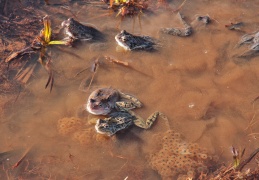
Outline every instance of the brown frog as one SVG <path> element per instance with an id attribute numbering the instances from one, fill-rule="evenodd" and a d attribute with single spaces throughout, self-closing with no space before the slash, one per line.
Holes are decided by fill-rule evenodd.
<path id="1" fill-rule="evenodd" d="M 84 25 L 77 21 L 72 18 L 70 18 L 62 22 L 62 24 L 61 24 L 64 29 L 65 33 L 68 36 L 64 39 L 67 40 L 68 40 L 72 42 L 76 40 L 78 40 L 91 41 L 89 40 L 96 41 L 102 40 L 104 39 L 104 35 L 98 30 L 95 28 L 91 26 Z"/>
<path id="2" fill-rule="evenodd" d="M 176 36 L 184 37 L 189 36 L 193 33 L 193 29 L 190 24 L 188 24 L 184 19 L 183 15 L 178 12 L 177 15 L 177 16 L 180 20 L 184 27 L 182 28 L 162 28 L 161 27 L 160 32 L 163 33 Z M 210 17 L 208 16 L 203 16 L 197 15 L 199 16 L 196 16 L 194 21 L 191 24 L 196 24 L 200 22 L 206 25 L 207 23 L 208 25 L 211 21 Z"/>
<path id="3" fill-rule="evenodd" d="M 156 46 L 155 40 L 148 36 L 139 36 L 131 34 L 125 30 L 122 30 L 120 33 L 115 36 L 115 41 L 116 39 L 117 44 L 125 50 L 127 51 L 140 50 L 150 51 L 154 50 L 155 44 Z"/>
<path id="4" fill-rule="evenodd" d="M 99 88 L 91 93 L 87 101 L 86 108 L 87 111 L 92 114 L 97 115 L 105 115 L 109 114 L 112 110 L 120 110 L 125 109 L 129 110 L 135 108 L 139 107 L 138 108 L 142 106 L 142 104 L 138 99 L 133 96 L 126 94 L 123 93 L 117 90 L 110 88 Z"/>

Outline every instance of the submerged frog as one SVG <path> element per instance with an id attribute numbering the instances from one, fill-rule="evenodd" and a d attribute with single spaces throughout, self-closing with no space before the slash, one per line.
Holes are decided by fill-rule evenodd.
<path id="1" fill-rule="evenodd" d="M 179 13 L 177 13 L 177 15 L 181 22 L 184 26 L 184 28 L 162 28 L 161 27 L 160 32 L 176 36 L 180 36 L 183 37 L 188 36 L 192 34 L 192 27 L 188 24 L 187 23 L 184 19 L 182 15 Z"/>
<path id="2" fill-rule="evenodd" d="M 117 90 L 110 88 L 99 88 L 91 93 L 87 101 L 86 108 L 87 111 L 92 114 L 97 115 L 106 115 L 110 113 L 114 110 L 120 111 L 123 110 L 128 110 L 141 107 L 143 105 L 142 104 L 138 99 L 133 96 L 126 94 L 123 93 Z"/>
<path id="3" fill-rule="evenodd" d="M 101 40 L 103 39 L 103 35 L 100 31 L 95 28 L 91 26 L 84 25 L 80 23 L 72 18 L 70 18 L 62 22 L 62 24 L 61 24 L 65 31 L 65 33 L 68 37 L 64 38 L 67 40 L 67 39 L 72 42 L 78 39 L 79 40 L 87 40 L 85 41 L 94 40 Z"/>
<path id="4" fill-rule="evenodd" d="M 245 59 L 250 58 L 257 56 L 258 56 L 259 48 L 259 42 L 255 43 L 253 43 L 250 47 L 241 54 L 236 56 L 236 57 L 241 58 L 247 58 Z"/>
<path id="5" fill-rule="evenodd" d="M 184 19 L 183 15 L 178 12 L 177 15 L 184 27 L 182 28 L 162 28 L 161 27 L 160 32 L 171 35 L 183 37 L 190 36 L 192 34 L 193 30 L 193 29 L 190 24 L 187 23 Z M 206 25 L 210 23 L 211 21 L 210 17 L 208 16 L 201 16 L 199 14 L 191 24 L 195 26 L 197 26 L 197 23 L 201 22 L 202 23 Z"/>
<path id="6" fill-rule="evenodd" d="M 196 15 L 196 20 L 201 22 L 205 24 L 209 24 L 211 21 L 210 17 L 208 15 L 202 16 L 198 15 L 197 17 Z"/>
<path id="7" fill-rule="evenodd" d="M 237 45 L 237 47 L 239 47 L 244 44 L 251 44 L 255 43 L 254 44 L 259 42 L 259 32 L 254 32 L 256 33 L 248 34 L 243 35 Z"/>
<path id="8" fill-rule="evenodd" d="M 148 36 L 138 36 L 131 34 L 124 30 L 123 29 L 120 33 L 115 36 L 115 39 L 119 46 L 121 46 L 124 50 L 128 51 L 139 50 L 145 50 L 147 51 L 154 50 L 154 47 L 156 44 L 152 38 Z"/>
<path id="9" fill-rule="evenodd" d="M 259 32 L 254 32 L 256 33 L 248 34 L 243 35 L 238 43 L 235 47 L 240 47 L 245 44 L 247 44 L 249 45 L 246 50 L 241 53 L 242 54 L 234 55 L 239 58 L 251 58 L 258 55 L 259 47 Z"/>
<path id="10" fill-rule="evenodd" d="M 120 131 L 129 127 L 134 124 L 135 125 L 141 128 L 145 129 L 149 129 L 153 124 L 156 119 L 157 119 L 158 115 L 162 116 L 164 119 L 164 115 L 162 113 L 158 112 L 153 113 L 146 121 L 142 118 L 136 115 L 131 111 L 127 111 L 125 112 L 117 112 L 111 113 L 109 117 L 104 119 L 98 119 L 96 124 L 95 127 L 97 133 L 103 134 L 109 136 L 111 136 Z"/>

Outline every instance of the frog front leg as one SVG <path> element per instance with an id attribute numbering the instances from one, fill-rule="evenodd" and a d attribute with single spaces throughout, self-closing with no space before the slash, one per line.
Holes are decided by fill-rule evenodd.
<path id="1" fill-rule="evenodd" d="M 83 37 L 79 37 L 80 40 L 85 41 L 89 41 L 93 39 L 93 36 L 89 34 L 84 34 L 84 36 Z"/>
<path id="2" fill-rule="evenodd" d="M 126 101 L 119 101 L 114 104 L 116 104 L 116 108 L 121 111 L 127 111 L 133 109 L 142 107 L 142 103 L 135 97 L 127 94 L 125 94 L 121 92 L 119 92 L 120 96 L 122 99 L 126 99 Z"/>
<path id="3" fill-rule="evenodd" d="M 166 116 L 162 113 L 157 111 L 150 115 L 146 121 L 142 118 L 136 115 L 131 111 L 129 111 L 130 114 L 135 116 L 137 118 L 134 120 L 134 124 L 139 127 L 145 129 L 149 129 L 153 124 L 156 120 L 158 116 L 159 115 L 168 122 L 168 120 Z"/>
<path id="4" fill-rule="evenodd" d="M 133 48 L 131 49 L 133 50 L 137 50 L 142 49 L 146 50 L 144 49 L 148 50 L 153 48 L 152 45 L 148 45 L 144 44 L 145 45 L 140 45 Z"/>

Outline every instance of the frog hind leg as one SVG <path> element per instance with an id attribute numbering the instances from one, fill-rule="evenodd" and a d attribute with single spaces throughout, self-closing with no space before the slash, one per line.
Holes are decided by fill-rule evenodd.
<path id="1" fill-rule="evenodd" d="M 115 106 L 118 111 L 127 111 L 132 109 L 139 108 L 143 105 L 142 104 L 138 99 L 133 96 L 126 94 L 120 92 L 120 96 L 122 99 L 126 99 L 126 101 L 119 101 L 115 103 L 117 105 Z"/>
<path id="2" fill-rule="evenodd" d="M 119 111 L 128 111 L 132 109 L 135 109 L 137 107 L 133 102 L 129 101 L 128 102 L 126 101 L 119 101 L 115 103 L 116 105 L 116 109 Z"/>
<path id="3" fill-rule="evenodd" d="M 160 114 L 159 112 L 155 112 L 151 115 L 150 115 L 146 121 L 142 118 L 134 114 L 131 113 L 133 112 L 129 112 L 137 118 L 133 121 L 135 125 L 141 128 L 145 129 L 149 129 L 153 124 L 156 120 L 159 114 Z"/>
<path id="4" fill-rule="evenodd" d="M 164 114 L 158 111 L 157 111 L 155 112 L 148 117 L 146 121 L 142 118 L 136 115 L 134 115 L 137 118 L 134 120 L 134 124 L 139 127 L 145 129 L 149 129 L 153 124 L 156 120 L 158 116 L 158 115 L 164 119 L 165 121 L 166 119 L 166 124 L 170 130 L 170 127 L 168 119 Z M 131 115 L 133 115 L 132 113 L 130 110 Z"/>

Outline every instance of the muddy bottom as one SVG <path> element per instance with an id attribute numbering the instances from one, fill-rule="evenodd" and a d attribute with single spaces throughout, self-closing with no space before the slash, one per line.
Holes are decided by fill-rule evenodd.
<path id="1" fill-rule="evenodd" d="M 232 0 L 228 2 L 218 1 L 199 0 L 194 2 L 187 0 L 181 10 L 187 22 L 193 25 L 193 34 L 188 37 L 179 37 L 158 33 L 161 27 L 183 27 L 176 15 L 152 6 L 153 13 L 144 12 L 141 16 L 141 27 L 138 23 L 138 19 L 125 18 L 117 29 L 120 19 L 116 14 L 109 11 L 104 3 L 97 1 L 49 1 L 50 5 L 44 5 L 44 1 L 37 1 L 33 3 L 16 1 L 13 5 L 9 0 L 4 9 L 0 1 L 1 17 L 8 17 L 12 13 L 20 16 L 16 2 L 29 13 L 32 6 L 37 14 L 31 18 L 39 21 L 32 21 L 32 31 L 20 37 L 18 29 L 12 37 L 9 31 L 1 35 L 1 54 L 0 127 L 0 152 L 9 152 L 0 155 L 0 179 L 39 179 L 149 179 L 176 178 L 179 174 L 185 175 L 193 171 L 195 173 L 212 171 L 212 164 L 233 164 L 231 149 L 232 145 L 241 150 L 246 148 L 245 157 L 258 147 L 258 133 L 259 127 L 257 120 L 259 104 L 258 100 L 259 92 L 259 57 L 255 55 L 239 59 L 235 55 L 243 52 L 249 46 L 235 47 L 244 34 L 259 31 L 258 14 L 259 3 L 255 0 L 251 1 Z M 48 79 L 48 74 L 35 58 L 29 57 L 37 66 L 26 84 L 21 84 L 14 79 L 15 75 L 22 66 L 19 62 L 10 64 L 9 70 L 3 60 L 13 51 L 28 46 L 42 25 L 40 21 L 45 14 L 50 15 L 54 31 L 59 31 L 61 22 L 72 16 L 82 23 L 88 23 L 93 25 L 106 35 L 105 46 L 87 42 L 76 43 L 75 47 L 58 46 L 47 49 L 51 54 L 55 80 L 52 92 L 44 87 Z M 145 105 L 141 108 L 133 111 L 145 119 L 155 111 L 161 111 L 168 117 L 169 123 L 160 117 L 148 131 L 134 126 L 117 134 L 112 138 L 98 135 L 91 120 L 98 117 L 89 114 L 83 109 L 90 92 L 100 87 L 111 87 L 136 96 Z M 117 52 L 114 37 L 123 28 L 131 33 L 148 35 L 160 41 L 156 52 Z M 176 168 L 162 169 L 168 165 L 160 164 L 160 159 L 172 157 L 170 153 L 183 155 L 183 149 L 200 155 L 187 157 L 192 164 L 184 164 Z M 95 59 L 100 56 L 108 56 L 129 63 L 130 67 L 105 61 L 99 65 L 89 89 L 88 85 L 93 75 L 91 68 Z M 167 148 L 175 149 L 175 144 L 170 146 L 165 137 L 165 131 L 177 133 L 177 146 L 180 152 L 169 152 Z M 208 25 L 194 23 L 195 15 L 209 15 L 212 21 Z M 225 25 L 244 21 L 244 26 L 239 30 L 229 30 Z M 169 1 L 169 7 L 178 8 L 183 1 Z M 249 167 L 255 167 L 256 163 L 252 161 Z M 168 155 L 159 156 L 160 152 L 166 152 Z M 171 163 L 183 161 L 172 159 Z M 1 19 L 1 24 L 9 20 Z"/>

